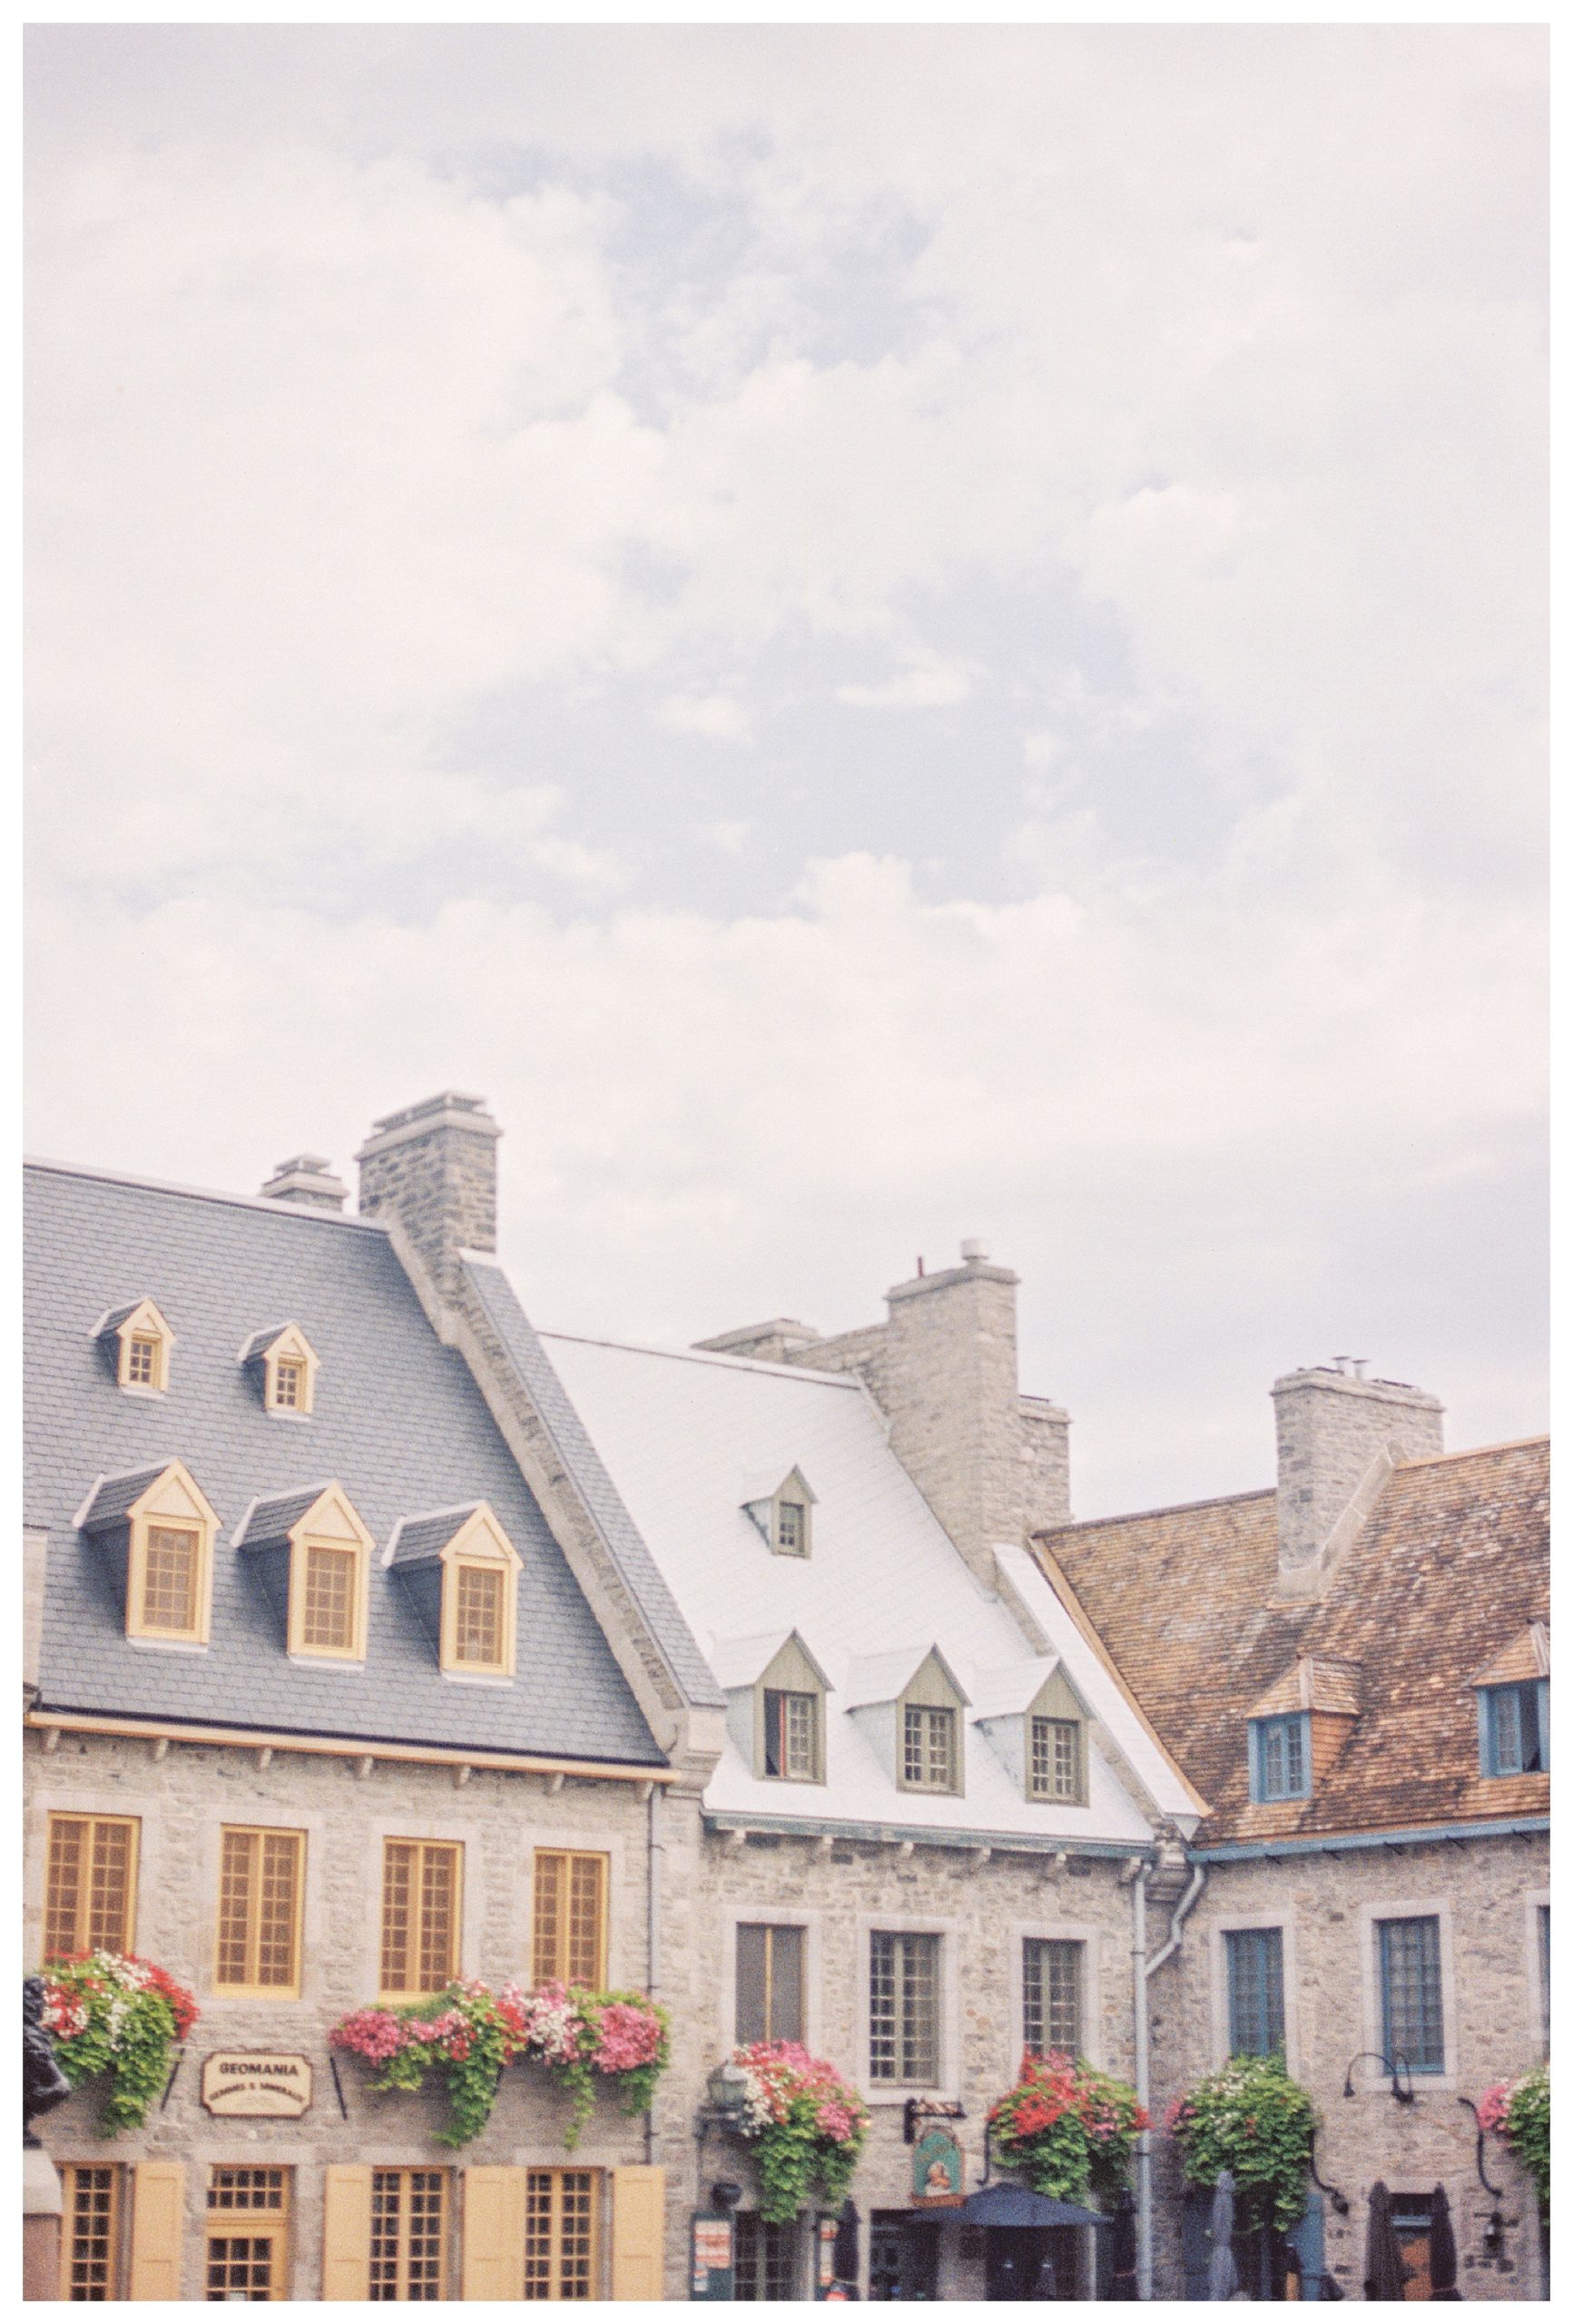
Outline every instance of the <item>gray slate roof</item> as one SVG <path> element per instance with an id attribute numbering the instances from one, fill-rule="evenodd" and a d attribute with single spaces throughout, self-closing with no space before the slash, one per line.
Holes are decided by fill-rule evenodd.
<path id="1" fill-rule="evenodd" d="M 628 1511 L 540 1339 L 524 1314 L 506 1275 L 494 1264 L 467 1259 L 465 1270 L 495 1330 L 615 1562 L 687 1701 L 692 1705 L 724 1709 L 725 1700 L 670 1587 Z"/>
<path id="2" fill-rule="evenodd" d="M 288 1327 L 284 1322 L 260 1328 L 250 1336 L 241 1350 L 239 1360 L 243 1365 L 261 1358 Z"/>
<path id="3" fill-rule="evenodd" d="M 168 1456 L 130 1471 L 97 1477 L 88 1500 L 80 1515 L 80 1529 L 84 1531 L 98 1531 L 123 1522 L 133 1506 L 171 1463 Z"/>
<path id="4" fill-rule="evenodd" d="M 385 1555 L 389 1565 L 398 1567 L 435 1561 L 467 1522 L 479 1504 L 474 1502 L 461 1506 L 401 1521 Z"/>
<path id="5" fill-rule="evenodd" d="M 437 1342 L 382 1229 L 330 1213 L 222 1198 L 34 1164 L 27 1169 L 25 1521 L 49 1532 L 40 1673 L 40 1708 L 660 1765 L 661 1756 L 605 1640 L 459 1354 Z M 234 1551 L 231 1535 L 254 1497 L 299 1496 L 313 1480 L 339 1480 L 380 1547 L 400 1517 L 487 1501 L 519 1553 L 517 1671 L 512 1684 L 481 1689 L 443 1679 L 422 1618 L 398 1573 L 374 1561 L 365 1669 L 292 1664 L 256 1561 Z M 211 1647 L 203 1654 L 158 1652 L 128 1642 L 110 1553 L 73 1522 L 96 1477 L 146 1476 L 180 1457 L 219 1512 Z M 108 1302 L 133 1285 L 155 1300 L 177 1338 L 165 1396 L 127 1396 L 108 1377 L 93 1336 Z M 281 1311 L 298 1321 L 321 1358 L 311 1419 L 286 1423 L 270 1418 L 234 1352 Z"/>
<path id="6" fill-rule="evenodd" d="M 292 1528 L 304 1517 L 320 1497 L 330 1481 L 325 1479 L 298 1491 L 260 1498 L 248 1510 L 231 1536 L 233 1547 L 258 1550 L 285 1543 Z"/>

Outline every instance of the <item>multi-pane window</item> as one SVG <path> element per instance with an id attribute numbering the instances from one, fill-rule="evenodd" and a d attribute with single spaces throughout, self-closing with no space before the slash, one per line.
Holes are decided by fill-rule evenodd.
<path id="1" fill-rule="evenodd" d="M 798 2233 L 795 2221 L 778 2224 L 763 2221 L 756 2211 L 738 2211 L 734 2216 L 734 2299 L 752 2301 L 791 2300 L 796 2293 Z"/>
<path id="2" fill-rule="evenodd" d="M 275 1408 L 291 1411 L 301 1410 L 304 1400 L 306 1367 L 300 1360 L 280 1357 L 276 1363 L 273 1371 L 273 1402 Z"/>
<path id="3" fill-rule="evenodd" d="M 300 1832 L 227 1827 L 222 1831 L 215 1987 L 219 1990 L 278 1993 L 298 1991 L 300 1977 L 300 1923 L 305 1836 Z"/>
<path id="4" fill-rule="evenodd" d="M 735 2039 L 740 2043 L 804 2040 L 804 1931 L 801 1926 L 739 1923 L 736 1934 L 736 2002 Z"/>
<path id="5" fill-rule="evenodd" d="M 950 1792 L 957 1790 L 956 1712 L 950 1708 L 909 1704 L 904 1707 L 902 1761 L 903 1783 L 909 1787 Z"/>
<path id="6" fill-rule="evenodd" d="M 131 1338 L 126 1354 L 125 1375 L 127 1384 L 153 1387 L 158 1384 L 159 1342 L 152 1336 L 135 1334 Z"/>
<path id="7" fill-rule="evenodd" d="M 288 2222 L 288 2174 L 283 2168 L 215 2166 L 211 2170 L 207 2196 L 208 2217 L 204 2297 L 209 2301 L 284 2299 L 287 2296 L 285 2240 Z"/>
<path id="8" fill-rule="evenodd" d="M 139 1828 L 138 1819 L 58 1814 L 49 1818 L 43 1948 L 45 1960 L 101 1949 L 122 1954 L 133 1950 L 135 1885 Z"/>
<path id="9" fill-rule="evenodd" d="M 1228 1931 L 1224 1935 L 1230 2054 L 1259 2056 L 1284 2051 L 1284 2018 L 1282 1929 L 1273 1927 Z"/>
<path id="10" fill-rule="evenodd" d="M 1030 1789 L 1033 1797 L 1078 1804 L 1083 1798 L 1083 1740 L 1081 1722 L 1077 1719 L 1034 1716 L 1031 1720 L 1030 1754 Z"/>
<path id="11" fill-rule="evenodd" d="M 454 1653 L 456 1663 L 476 1669 L 497 1670 L 505 1667 L 505 1617 L 507 1578 L 499 1567 L 460 1561 L 454 1573 L 455 1603 Z"/>
<path id="12" fill-rule="evenodd" d="M 1545 1681 L 1531 1680 L 1480 1689 L 1481 1772 L 1489 1777 L 1548 1771 L 1548 1689 Z"/>
<path id="13" fill-rule="evenodd" d="M 870 1937 L 870 2072 L 872 2081 L 931 2085 L 939 2081 L 939 1937 L 937 1934 L 875 1931 Z"/>
<path id="14" fill-rule="evenodd" d="M 349 1655 L 355 1651 L 360 1556 L 356 1549 L 309 1543 L 305 1546 L 300 1645 L 307 1651 Z"/>
<path id="15" fill-rule="evenodd" d="M 381 1991 L 389 1995 L 435 1994 L 457 1976 L 461 1848 L 456 1844 L 388 1838 L 384 1845 L 381 1945 Z"/>
<path id="16" fill-rule="evenodd" d="M 1421 2073 L 1441 2073 L 1445 2064 L 1439 1919 L 1432 1915 L 1378 1921 L 1376 1930 L 1382 2014 L 1383 2048 L 1389 2059 Z"/>
<path id="17" fill-rule="evenodd" d="M 533 1973 L 536 1984 L 552 1980 L 595 1988 L 605 1984 L 608 1860 L 605 1855 L 538 1849 L 535 1858 Z"/>
<path id="18" fill-rule="evenodd" d="M 1082 2002 L 1084 1945 L 1075 1940 L 1026 1938 L 1023 1946 L 1023 2046 L 1039 2055 L 1052 2050 L 1078 2055 L 1082 2047 Z"/>
<path id="19" fill-rule="evenodd" d="M 763 1700 L 764 1768 L 765 1776 L 811 1782 L 820 1780 L 820 1699 L 811 1692 L 766 1689 Z"/>
<path id="20" fill-rule="evenodd" d="M 375 2169 L 372 2172 L 369 2286 L 368 2297 L 373 2301 L 436 2301 L 445 2298 L 448 2224 L 448 2175 L 441 2169 Z"/>
<path id="21" fill-rule="evenodd" d="M 59 2298 L 70 2301 L 107 2301 L 119 2299 L 122 2175 L 120 2165 L 67 2163 L 61 2168 L 63 2207 Z"/>
<path id="22" fill-rule="evenodd" d="M 1310 1791 L 1310 1764 L 1306 1713 L 1299 1712 L 1252 1722 L 1253 1797 L 1260 1802 L 1273 1802 L 1306 1797 Z"/>
<path id="23" fill-rule="evenodd" d="M 775 1549 L 782 1553 L 801 1556 L 808 1554 L 807 1509 L 802 1502 L 783 1500 L 776 1504 Z"/>
<path id="24" fill-rule="evenodd" d="M 198 1627 L 201 1552 L 201 1535 L 192 1528 L 149 1523 L 143 1562 L 140 1628 L 146 1631 L 178 1636 L 193 1636 Z"/>
<path id="25" fill-rule="evenodd" d="M 527 2172 L 524 2292 L 526 2300 L 593 2300 L 596 2296 L 596 2174 L 585 2170 L 532 2170 Z"/>

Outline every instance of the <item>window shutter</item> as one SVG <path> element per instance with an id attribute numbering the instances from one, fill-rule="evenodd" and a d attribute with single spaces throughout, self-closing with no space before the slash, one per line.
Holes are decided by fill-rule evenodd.
<path id="1" fill-rule="evenodd" d="M 1490 1708 L 1490 1696 L 1488 1689 L 1477 1689 L 1480 1749 L 1480 1768 L 1482 1776 L 1492 1776 L 1497 1772 L 1495 1759 Z"/>
<path id="2" fill-rule="evenodd" d="M 324 2173 L 322 2296 L 323 2300 L 366 2301 L 370 2289 L 371 2170 L 369 2165 L 329 2165 Z"/>
<path id="3" fill-rule="evenodd" d="M 470 2166 L 464 2174 L 462 2297 L 465 2300 L 523 2300 L 524 2277 L 527 2171 L 516 2166 Z"/>
<path id="4" fill-rule="evenodd" d="M 1537 1681 L 1535 1694 L 1540 1750 L 1540 1770 L 1548 1773 L 1550 1765 L 1550 1716 L 1548 1679 Z"/>
<path id="5" fill-rule="evenodd" d="M 655 2166 L 624 2166 L 613 2171 L 611 2299 L 614 2300 L 662 2300 L 664 2289 L 664 2171 Z"/>
<path id="6" fill-rule="evenodd" d="M 184 2239 L 184 2166 L 180 2161 L 140 2161 L 134 2167 L 133 2214 L 128 2297 L 133 2301 L 180 2300 Z"/>

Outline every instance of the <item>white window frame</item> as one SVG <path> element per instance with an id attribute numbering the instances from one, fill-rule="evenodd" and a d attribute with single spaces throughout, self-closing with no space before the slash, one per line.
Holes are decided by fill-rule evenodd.
<path id="1" fill-rule="evenodd" d="M 1415 2093 L 1455 2091 L 1459 2086 L 1458 2037 L 1459 2019 L 1454 1965 L 1452 1912 L 1448 1901 L 1434 1895 L 1417 1898 L 1401 1896 L 1363 1903 L 1358 1908 L 1366 2049 L 1379 2055 L 1362 2058 L 1353 2069 L 1357 2090 L 1374 2091 L 1385 2087 L 1390 2078 L 1378 2061 L 1383 2051 L 1383 2012 L 1377 1954 L 1376 1924 L 1388 1920 L 1434 1917 L 1439 1925 L 1439 1969 L 1443 2023 L 1443 2069 L 1440 2073 L 1425 2073 L 1414 2076 Z"/>
<path id="2" fill-rule="evenodd" d="M 1002 2089 L 1015 2084 L 1025 2043 L 1024 1945 L 1029 1939 L 1079 1943 L 1083 1946 L 1082 2029 L 1082 2055 L 1101 2071 L 1106 2064 L 1102 2011 L 1101 1946 L 1106 1932 L 1094 1924 L 1036 1919 L 1013 1923 L 1010 1927 L 1010 2004 L 1009 2037 L 1002 2064 L 1005 2074 Z"/>
<path id="3" fill-rule="evenodd" d="M 961 2100 L 959 1956 L 960 1928 L 954 1919 L 898 1912 L 860 1915 L 856 1923 L 858 1973 L 857 2017 L 859 2069 L 856 2079 L 870 2109 L 904 2106 L 909 2097 L 923 2096 Z M 933 1935 L 940 1938 L 938 1998 L 939 2077 L 933 2084 L 875 2083 L 870 2072 L 871 2050 L 871 1937 L 875 1932 L 906 1935 Z"/>
<path id="4" fill-rule="evenodd" d="M 1301 2072 L 1297 1935 L 1293 1904 L 1287 1900 L 1280 1909 L 1227 1915 L 1214 1923 L 1209 1931 L 1209 1971 L 1212 2058 L 1214 2070 L 1227 2063 L 1230 2054 L 1230 2017 L 1226 1935 L 1276 1928 L 1282 1932 L 1285 2063 L 1290 2075 L 1299 2078 Z M 1377 2006 L 1377 2021 L 1380 2029 L 1380 1993 Z M 1380 1917 L 1392 1917 L 1384 1907 Z M 1444 2024 L 1448 2023 L 1444 1998 Z M 1374 1949 L 1374 1935 L 1369 1939 Z"/>
<path id="5" fill-rule="evenodd" d="M 821 2054 L 824 2039 L 822 2022 L 822 1968 L 823 1917 L 817 1910 L 781 1907 L 767 1897 L 730 1905 L 724 1909 L 722 1932 L 722 1984 L 718 1996 L 717 2024 L 724 2053 L 737 2046 L 736 2013 L 737 1933 L 740 1924 L 795 1926 L 803 1930 L 804 2044 L 814 2055 Z"/>

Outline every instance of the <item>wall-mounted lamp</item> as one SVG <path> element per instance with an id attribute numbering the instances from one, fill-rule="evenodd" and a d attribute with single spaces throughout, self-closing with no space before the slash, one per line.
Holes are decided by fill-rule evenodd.
<path id="1" fill-rule="evenodd" d="M 1352 2080 L 1352 2066 L 1365 2058 L 1374 2058 L 1390 2076 L 1390 2093 L 1394 2101 L 1401 2104 L 1412 2104 L 1415 2101 L 1409 2062 L 1402 2052 L 1396 2053 L 1396 2059 L 1390 2059 L 1385 2053 L 1368 2051 L 1356 2053 L 1347 2066 L 1342 2095 L 1347 2099 L 1357 2095 Z"/>
<path id="2" fill-rule="evenodd" d="M 1322 2180 L 1318 2171 L 1315 2156 L 1315 2131 L 1314 2126 L 1310 2134 L 1310 2176 L 1313 2184 L 1329 2198 L 1335 2212 L 1342 2217 L 1349 2216 L 1350 2201 L 1340 2190 Z"/>
<path id="3" fill-rule="evenodd" d="M 1498 2201 L 1504 2191 L 1489 2181 L 1484 2171 L 1485 2127 L 1480 2122 L 1474 2101 L 1466 2095 L 1460 2095 L 1459 2102 L 1470 2112 L 1477 2133 L 1476 2159 L 1478 2177 L 1483 2189 Z M 1499 2213 L 1493 2211 L 1488 2237 L 1494 2228 L 1497 2237 L 1496 2249 L 1499 2250 L 1501 2239 L 1501 2222 Z"/>
<path id="4" fill-rule="evenodd" d="M 730 2057 L 713 2068 L 706 2083 L 706 2103 L 700 2109 L 695 2121 L 695 2142 L 701 2150 L 711 2129 L 727 2130 L 740 2122 L 747 2106 L 749 2084 L 742 2069 Z"/>

